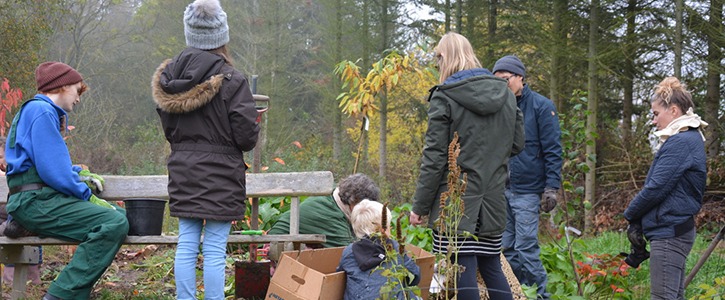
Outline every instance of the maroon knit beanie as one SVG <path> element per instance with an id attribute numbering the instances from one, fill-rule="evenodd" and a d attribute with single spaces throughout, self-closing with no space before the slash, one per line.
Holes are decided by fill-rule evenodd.
<path id="1" fill-rule="evenodd" d="M 71 85 L 83 81 L 81 74 L 68 65 L 61 62 L 44 62 L 37 67 L 35 71 L 37 90 L 41 92 L 47 92 L 67 85 Z"/>

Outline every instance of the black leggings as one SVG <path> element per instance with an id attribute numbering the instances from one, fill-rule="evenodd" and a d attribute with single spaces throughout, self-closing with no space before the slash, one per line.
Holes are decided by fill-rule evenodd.
<path id="1" fill-rule="evenodd" d="M 475 300 L 480 299 L 476 270 L 479 271 L 486 285 L 490 299 L 495 300 L 503 299 L 508 300 L 513 298 L 510 287 L 500 265 L 500 256 L 484 255 L 458 255 L 458 264 L 465 266 L 465 271 L 461 274 L 458 284 L 458 299 L 465 300 Z"/>

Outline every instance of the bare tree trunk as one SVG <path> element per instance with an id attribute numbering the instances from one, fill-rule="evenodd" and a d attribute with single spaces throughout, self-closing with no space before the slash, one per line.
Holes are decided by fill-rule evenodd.
<path id="1" fill-rule="evenodd" d="M 363 0 L 363 29 L 362 27 L 363 34 L 363 38 L 362 42 L 363 46 L 363 66 L 361 70 L 365 75 L 371 67 L 371 51 L 370 47 L 371 43 L 370 32 L 371 32 L 370 19 L 369 13 L 371 0 Z M 363 162 L 367 162 L 369 153 L 368 148 L 368 141 L 369 135 L 362 131 L 360 138 L 361 138 L 363 143 L 362 152 L 357 159 Z M 362 123 L 366 122 L 363 117 Z"/>
<path id="2" fill-rule="evenodd" d="M 444 24 L 445 32 L 447 32 L 451 31 L 451 12 L 450 8 L 451 4 L 450 0 L 446 0 L 445 3 L 444 13 L 445 15 L 445 22 Z"/>
<path id="3" fill-rule="evenodd" d="M 385 91 L 385 87 L 384 86 L 380 96 L 380 110 L 379 155 L 379 175 L 382 181 L 386 179 L 387 151 L 387 121 L 388 117 L 387 112 L 387 95 Z M 389 8 L 390 3 L 389 0 L 382 0 L 381 16 L 382 30 L 382 37 L 381 50 L 386 50 L 389 46 L 388 39 L 390 23 Z"/>
<path id="4" fill-rule="evenodd" d="M 389 46 L 388 40 L 389 40 L 391 24 L 389 9 L 390 9 L 390 0 L 381 0 L 381 21 L 380 19 L 381 25 L 381 41 L 380 45 L 381 47 L 377 53 L 383 53 Z"/>
<path id="5" fill-rule="evenodd" d="M 683 45 L 683 38 L 682 34 L 683 24 L 683 11 L 684 9 L 683 0 L 675 0 L 675 15 L 676 21 L 675 25 L 674 50 L 674 77 L 681 78 L 682 55 Z"/>
<path id="6" fill-rule="evenodd" d="M 567 42 L 565 21 L 564 17 L 566 13 L 568 3 L 567 0 L 554 0 L 553 23 L 554 49 L 551 62 L 551 71 L 550 98 L 554 103 L 558 111 L 562 113 L 564 105 L 564 99 L 561 94 L 563 78 L 564 74 L 562 66 L 565 60 L 564 55 Z"/>
<path id="7" fill-rule="evenodd" d="M 462 10 L 463 4 L 463 0 L 457 0 L 456 3 L 456 32 L 463 34 L 462 28 L 463 10 L 463 8 Z"/>
<path id="8" fill-rule="evenodd" d="M 635 69 L 635 61 L 637 49 L 636 44 L 636 17 L 639 10 L 637 6 L 637 0 L 628 0 L 626 21 L 627 25 L 626 30 L 626 41 L 624 57 L 623 78 L 624 91 L 623 100 L 622 127 L 622 137 L 624 141 L 624 145 L 628 145 L 632 129 L 633 99 L 634 83 Z"/>
<path id="9" fill-rule="evenodd" d="M 337 163 L 340 159 L 342 143 L 342 112 L 338 109 L 334 109 L 335 115 L 333 129 L 333 161 Z M 342 57 L 342 0 L 337 0 L 335 4 L 336 22 L 336 28 L 335 26 L 336 33 L 335 42 L 336 44 L 334 58 L 335 63 L 340 62 Z M 339 80 L 335 80 L 333 84 L 335 91 L 339 91 L 341 87 Z"/>
<path id="10" fill-rule="evenodd" d="M 387 161 L 387 121 L 388 117 L 387 112 L 388 101 L 386 92 L 383 90 L 380 94 L 380 133 L 379 131 L 380 136 L 379 140 L 380 144 L 379 151 L 379 177 L 384 181 L 386 177 Z"/>
<path id="11" fill-rule="evenodd" d="M 489 42 L 487 54 L 487 62 L 491 63 L 491 66 L 496 60 L 494 50 L 494 46 L 497 41 L 496 30 L 497 32 L 497 14 L 498 0 L 489 0 L 489 9 L 488 30 L 488 34 Z"/>
<path id="12" fill-rule="evenodd" d="M 362 60 L 363 66 L 361 72 L 367 72 L 370 67 L 370 55 L 371 51 L 369 46 L 370 44 L 370 30 L 371 32 L 370 23 L 369 10 L 371 0 L 363 0 L 363 22 L 362 35 L 363 55 Z"/>
<path id="13" fill-rule="evenodd" d="M 585 201 L 592 204 L 592 206 L 596 206 L 596 184 L 595 180 L 596 170 L 596 155 L 597 151 L 595 134 L 597 130 L 598 97 L 597 92 L 597 79 L 596 75 L 597 71 L 597 43 L 598 37 L 600 0 L 592 0 L 591 5 L 588 56 L 588 109 L 590 113 L 587 117 L 587 125 L 586 134 L 589 141 L 586 146 L 587 165 L 589 169 L 585 176 Z M 585 231 L 592 227 L 593 211 L 588 211 L 584 205 L 585 213 Z"/>
<path id="14" fill-rule="evenodd" d="M 720 109 L 720 77 L 723 72 L 723 67 L 720 63 L 723 59 L 722 47 L 724 43 L 722 39 L 725 28 L 723 24 L 723 0 L 710 0 L 709 26 L 712 28 L 708 32 L 708 54 L 706 58 L 707 62 L 707 88 L 705 98 L 705 119 L 710 125 L 705 129 L 707 140 L 707 154 L 709 159 L 715 159 L 719 153 L 721 136 L 720 123 L 718 117 L 718 112 Z"/>
<path id="15" fill-rule="evenodd" d="M 461 30 L 471 43 L 474 49 L 480 49 L 486 47 L 487 44 L 491 43 L 491 40 L 484 38 L 482 30 L 476 30 L 479 20 L 483 20 L 484 16 L 485 2 L 484 0 L 469 0 L 465 2 L 466 6 L 466 26 L 465 24 L 466 30 Z M 484 67 L 486 66 L 486 61 L 481 61 Z M 481 60 L 487 57 L 480 57 Z"/>

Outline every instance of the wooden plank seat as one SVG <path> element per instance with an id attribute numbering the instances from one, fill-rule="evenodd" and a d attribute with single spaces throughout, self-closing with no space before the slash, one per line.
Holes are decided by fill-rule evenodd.
<path id="1" fill-rule="evenodd" d="M 259 244 L 284 242 L 307 243 L 321 243 L 325 241 L 325 236 L 321 234 L 270 235 L 252 235 L 230 234 L 227 243 L 232 244 L 241 244 L 246 243 Z M 79 243 L 52 238 L 43 238 L 35 236 L 18 238 L 16 239 L 0 236 L 0 247 L 18 245 L 76 245 Z M 173 235 L 159 235 L 155 236 L 128 236 L 123 244 L 134 245 L 161 244 L 176 244 L 178 241 L 178 237 Z M 3 258 L 3 249 L 0 249 L 0 262 L 4 263 Z"/>
<path id="2" fill-rule="evenodd" d="M 227 244 L 258 244 L 271 243 L 273 248 L 277 248 L 278 244 L 287 250 L 299 249 L 301 244 L 325 243 L 325 236 L 320 234 L 299 234 L 299 196 L 322 196 L 329 195 L 333 192 L 334 181 L 332 173 L 327 171 L 309 172 L 267 173 L 249 173 L 246 178 L 247 196 L 251 198 L 272 197 L 291 197 L 290 213 L 290 234 L 284 235 L 252 235 L 230 234 Z M 132 198 L 159 198 L 168 199 L 167 184 L 169 178 L 165 175 L 131 176 L 102 175 L 105 180 L 105 189 L 101 197 L 110 201 Z M 25 237 L 14 239 L 0 235 L 0 262 L 6 264 L 10 263 L 15 264 L 14 278 L 27 278 L 27 265 L 36 263 L 40 260 L 37 246 L 44 245 L 73 245 L 78 243 L 65 241 L 53 238 Z M 172 235 L 160 235 L 156 236 L 128 236 L 123 244 L 132 245 L 159 244 L 177 244 L 179 237 Z M 26 280 L 14 280 L 10 299 L 23 299 L 26 288 Z M 0 195 L 7 195 L 8 191 L 7 184 L 4 176 L 0 176 Z M 258 209 L 258 201 L 252 201 L 252 215 L 256 216 Z M 0 203 L 5 202 L 6 197 L 0 197 Z"/>

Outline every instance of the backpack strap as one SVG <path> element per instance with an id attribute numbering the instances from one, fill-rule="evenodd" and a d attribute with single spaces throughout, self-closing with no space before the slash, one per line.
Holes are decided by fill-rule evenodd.
<path id="1" fill-rule="evenodd" d="M 38 98 L 32 98 L 23 103 L 20 109 L 13 119 L 13 120 L 8 136 L 8 143 L 9 148 L 15 148 L 16 134 L 17 124 L 22 112 L 24 107 L 29 103 L 35 100 L 42 100 Z"/>

